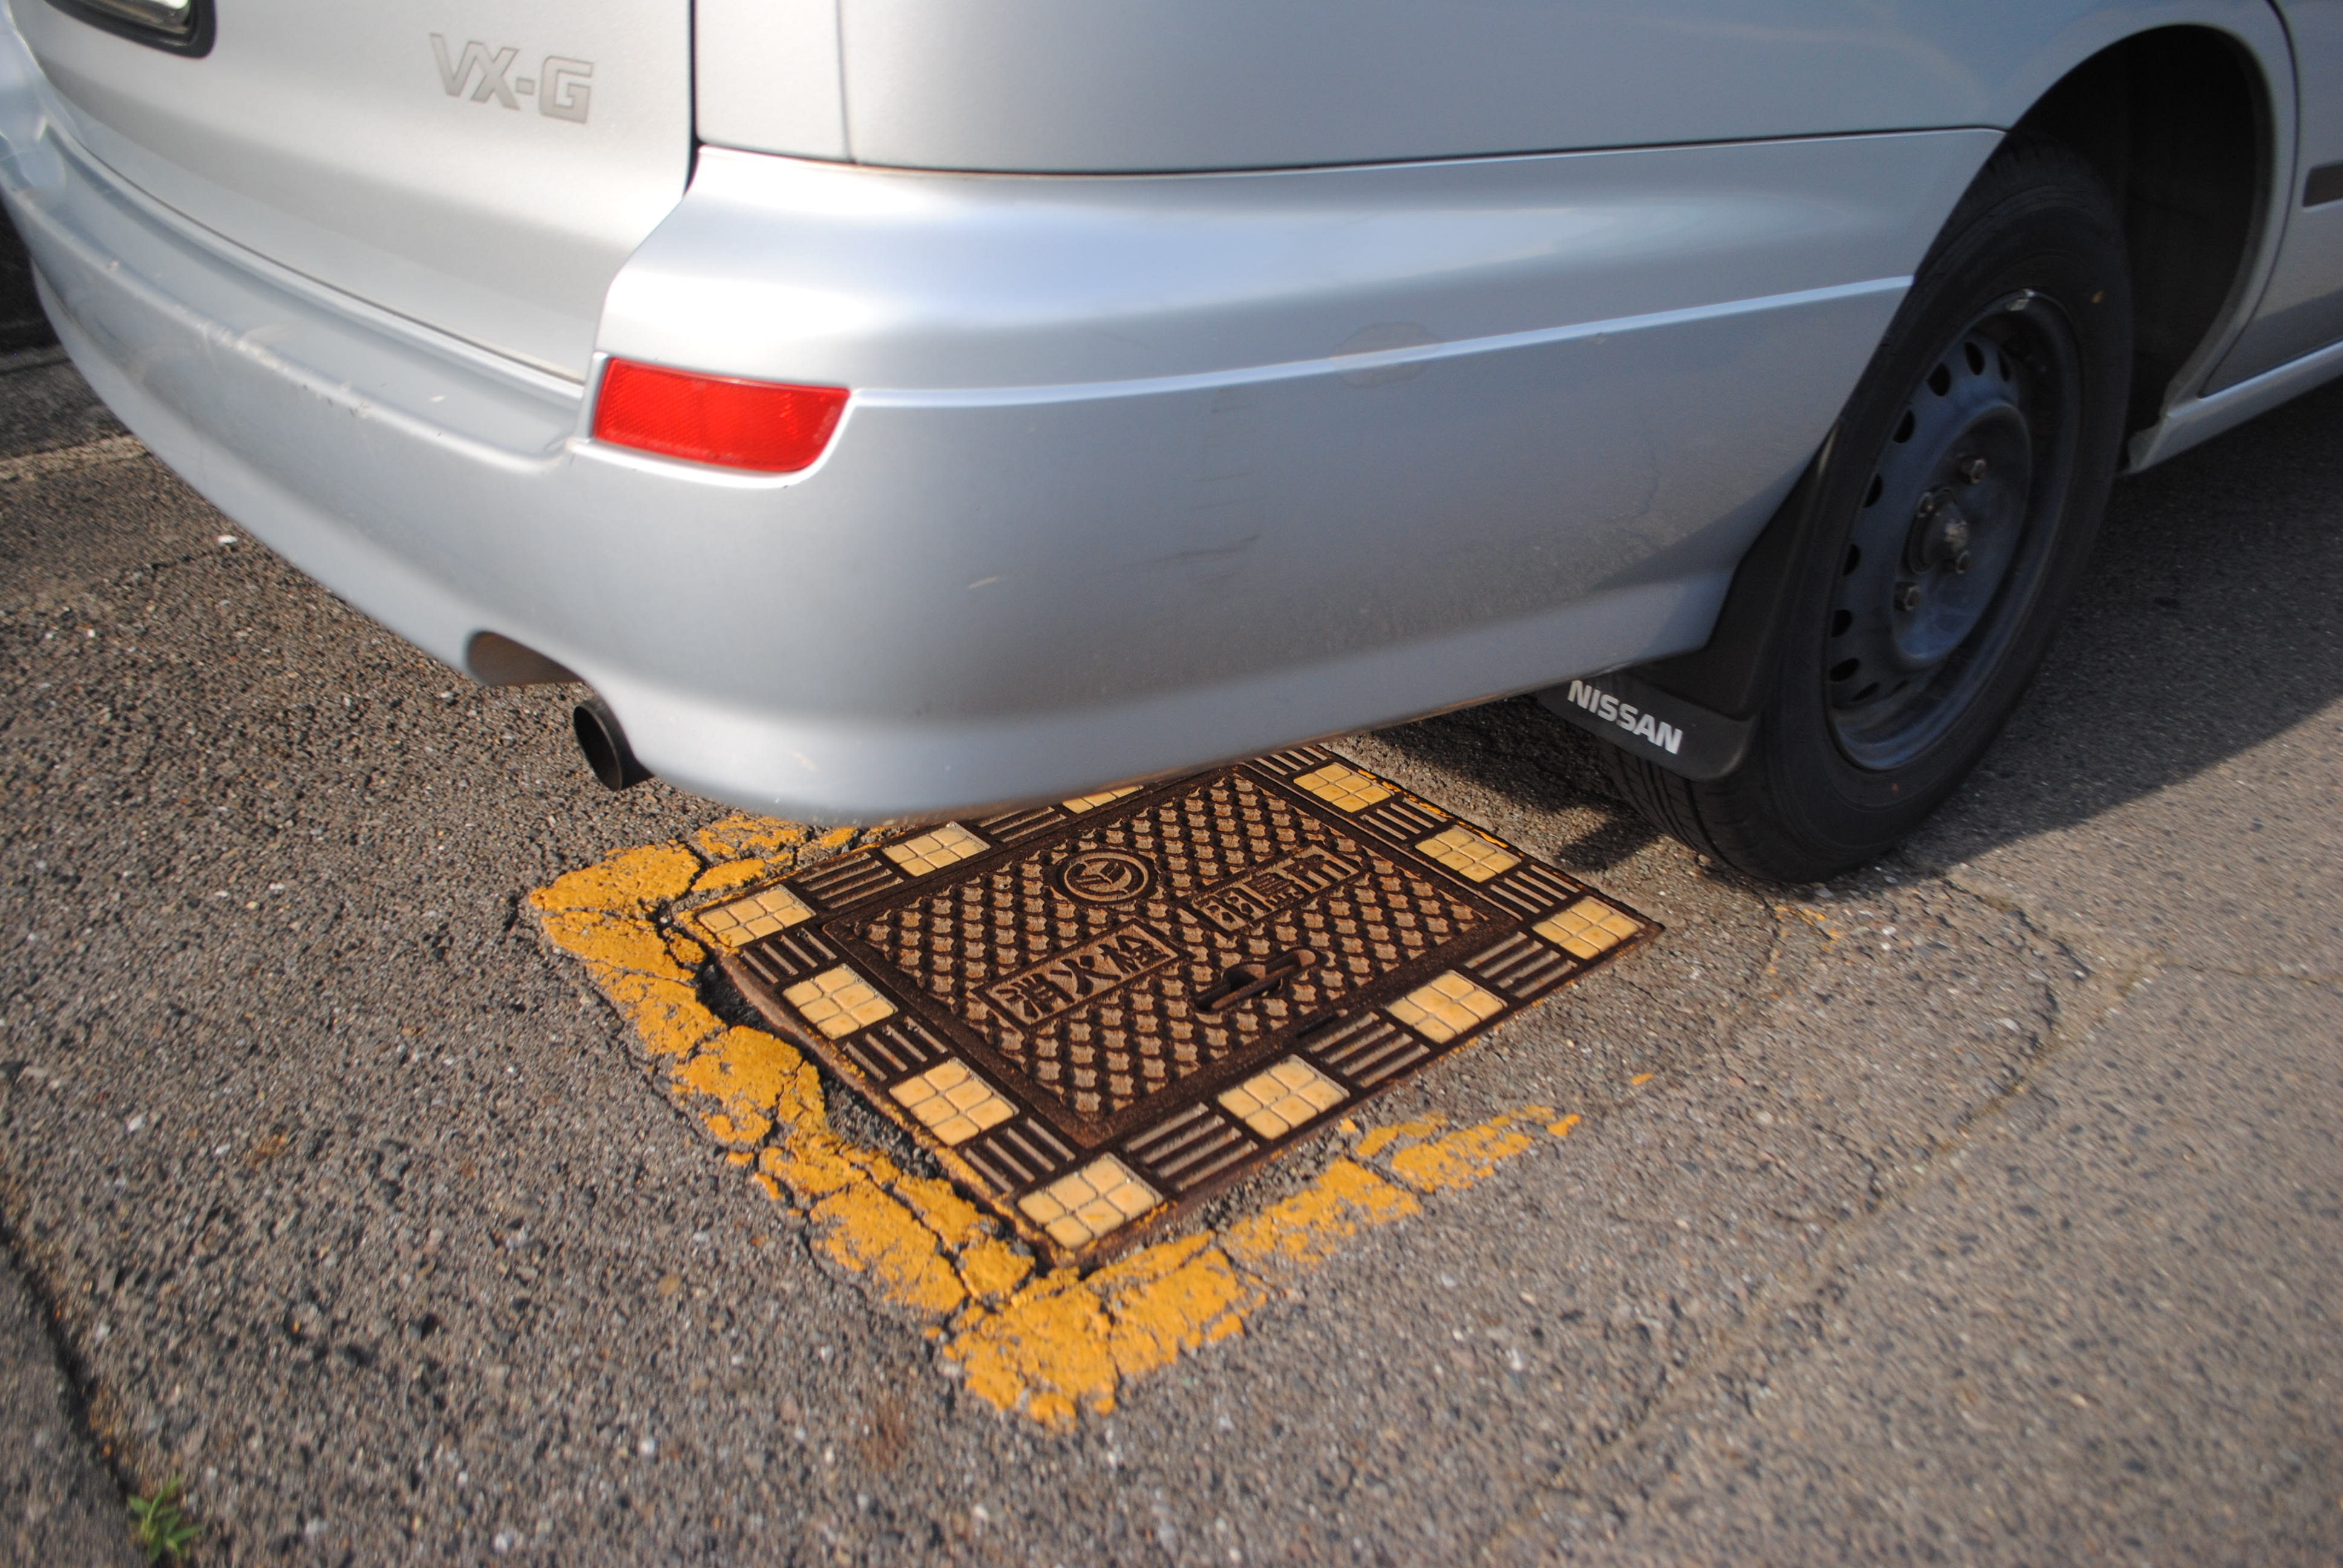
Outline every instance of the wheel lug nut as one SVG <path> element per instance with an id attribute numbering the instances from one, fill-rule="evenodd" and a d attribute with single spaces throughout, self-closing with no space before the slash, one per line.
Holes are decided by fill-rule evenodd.
<path id="1" fill-rule="evenodd" d="M 1896 588 L 1894 598 L 1895 608 L 1906 612 L 1917 609 L 1923 602 L 1923 594 L 1918 583 L 1903 583 Z"/>
<path id="2" fill-rule="evenodd" d="M 1964 482 L 1972 486 L 1982 482 L 1988 471 L 1987 460 L 1981 457 L 1972 457 L 1956 463 L 1956 470 Z"/>
<path id="3" fill-rule="evenodd" d="M 1955 558 L 1952 564 L 1952 570 L 1957 574 L 1965 573 L 1970 569 L 1973 564 L 1973 553 L 1967 550 L 1962 550 Z"/>

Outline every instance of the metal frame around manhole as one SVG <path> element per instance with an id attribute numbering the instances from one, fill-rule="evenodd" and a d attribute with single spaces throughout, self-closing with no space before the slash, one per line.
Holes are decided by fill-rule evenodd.
<path id="1" fill-rule="evenodd" d="M 940 1159 L 951 1175 L 1058 1264 L 1101 1261 L 1402 1079 L 1659 931 L 1656 923 L 1395 785 L 1320 749 L 1303 748 L 1168 782 L 907 833 L 685 912 L 745 997 Z"/>

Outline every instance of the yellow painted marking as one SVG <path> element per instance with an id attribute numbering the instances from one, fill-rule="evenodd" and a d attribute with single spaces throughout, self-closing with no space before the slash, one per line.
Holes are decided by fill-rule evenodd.
<path id="1" fill-rule="evenodd" d="M 1837 928 L 1822 911 L 1804 906 L 1791 906 L 1794 911 L 1821 931 L 1830 942 L 1835 944 L 1845 937 L 1845 933 Z"/>
<path id="2" fill-rule="evenodd" d="M 1217 1097 L 1220 1104 L 1262 1138 L 1274 1140 L 1342 1101 L 1348 1095 L 1339 1085 L 1298 1057 L 1288 1058 Z"/>
<path id="3" fill-rule="evenodd" d="M 806 843 L 811 836 L 805 825 L 738 812 L 694 833 L 691 846 L 716 866 L 772 858 Z"/>
<path id="4" fill-rule="evenodd" d="M 719 1107 L 703 1117 L 719 1141 L 737 1147 L 760 1143 L 778 1120 L 792 1121 L 822 1114 L 822 1098 L 816 1071 L 793 1047 L 762 1030 L 737 1027 L 724 1030 L 696 1055 L 674 1067 L 669 1083 L 675 1091 L 714 1101 Z"/>
<path id="5" fill-rule="evenodd" d="M 692 978 L 655 927 L 639 919 L 609 916 L 588 910 L 559 910 L 543 916 L 548 933 L 563 947 L 605 973 L 625 972 L 682 983 Z"/>
<path id="6" fill-rule="evenodd" d="M 677 932 L 678 903 L 788 872 L 811 836 L 799 825 L 739 815 L 676 842 L 632 849 L 563 877 L 530 896 L 531 908 L 550 943 L 578 960 L 641 1043 L 656 1080 L 769 1197 L 806 1215 L 815 1251 L 893 1308 L 932 1324 L 942 1364 L 990 1402 L 1062 1430 L 1083 1410 L 1110 1411 L 1123 1386 L 1242 1330 L 1252 1312 L 1366 1232 L 1420 1214 L 1425 1195 L 1464 1189 L 1535 1145 L 1534 1131 L 1564 1137 L 1579 1121 L 1536 1106 L 1453 1132 L 1438 1116 L 1370 1130 L 1302 1191 L 1211 1234 L 1190 1235 L 1146 1246 L 1086 1277 L 1064 1271 L 1037 1274 L 1032 1256 L 946 1181 L 917 1176 L 831 1129 L 819 1072 L 795 1046 L 764 1029 L 729 1026 L 699 1001 L 696 970 L 707 954 Z M 1121 1215 L 1138 1194 L 1112 1181 L 1091 1198 Z M 852 829 L 832 829 L 811 843 L 833 850 L 854 841 Z"/>
<path id="7" fill-rule="evenodd" d="M 1654 1074 L 1647 1072 L 1633 1076 L 1630 1081 L 1630 1086 L 1638 1087 L 1653 1080 Z"/>
<path id="8" fill-rule="evenodd" d="M 1391 1004 L 1387 1010 L 1393 1018 L 1437 1043 L 1445 1043 L 1503 1010 L 1503 1001 L 1458 971 L 1451 970 Z"/>
<path id="9" fill-rule="evenodd" d="M 1063 809 L 1078 813 L 1086 812 L 1136 793 L 1140 787 L 1134 786 L 1097 793 L 1061 802 Z"/>
<path id="10" fill-rule="evenodd" d="M 1493 1173 L 1499 1164 L 1527 1151 L 1535 1143 L 1525 1122 L 1534 1126 L 1555 1115 L 1549 1107 L 1530 1107 L 1439 1138 L 1413 1145 L 1392 1157 L 1391 1169 L 1406 1185 L 1427 1193 L 1470 1187 Z"/>
<path id="11" fill-rule="evenodd" d="M 1061 1245 L 1073 1249 L 1101 1238 L 1147 1212 L 1161 1201 L 1161 1197 L 1118 1160 L 1108 1155 L 1020 1200 L 1018 1208 Z"/>
<path id="12" fill-rule="evenodd" d="M 1394 791 L 1374 778 L 1340 763 L 1332 763 L 1295 779 L 1294 784 L 1341 809 L 1353 813 L 1392 797 Z"/>
<path id="13" fill-rule="evenodd" d="M 1444 1116 L 1435 1113 L 1423 1119 L 1392 1124 L 1370 1131 L 1362 1140 L 1356 1151 L 1358 1157 L 1364 1160 L 1373 1159 L 1394 1143 L 1429 1138 L 1448 1124 Z"/>
<path id="14" fill-rule="evenodd" d="M 1036 1265 L 1030 1254 L 1003 1241 L 989 1238 L 970 1244 L 959 1254 L 958 1262 L 960 1277 L 973 1297 L 986 1303 L 997 1303 L 1025 1281 Z"/>
<path id="15" fill-rule="evenodd" d="M 1578 1113 L 1571 1113 L 1547 1127 L 1548 1131 L 1557 1139 L 1565 1138 L 1579 1125 L 1583 1119 Z"/>
<path id="16" fill-rule="evenodd" d="M 747 886 L 764 879 L 767 873 L 767 861 L 756 859 L 721 863 L 709 869 L 694 883 L 692 890 L 695 894 L 719 893 Z"/>
<path id="17" fill-rule="evenodd" d="M 1014 1106 L 955 1058 L 895 1086 L 890 1092 L 947 1145 L 956 1145 L 1014 1116 Z"/>
<path id="18" fill-rule="evenodd" d="M 681 845 L 669 843 L 623 851 L 597 865 L 570 872 L 532 895 L 532 905 L 540 911 L 581 910 L 615 917 L 646 917 L 689 889 L 701 869 L 699 860 Z"/>
<path id="19" fill-rule="evenodd" d="M 1463 824 L 1456 824 L 1416 844 L 1417 849 L 1475 882 L 1485 881 L 1518 863 L 1520 858 Z"/>
<path id="20" fill-rule="evenodd" d="M 1301 1273 L 1326 1261 L 1363 1231 L 1420 1213 L 1422 1205 L 1415 1195 L 1352 1160 L 1337 1160 L 1304 1191 L 1231 1226 L 1221 1238 L 1224 1251 L 1240 1267 L 1267 1281 Z"/>
<path id="21" fill-rule="evenodd" d="M 892 1014 L 896 1008 L 850 968 L 841 965 L 784 989 L 783 997 L 808 1021 L 830 1039 L 837 1039 Z"/>
<path id="22" fill-rule="evenodd" d="M 695 922 L 722 946 L 736 950 L 757 940 L 814 918 L 815 910 L 789 889 L 777 885 L 743 899 L 693 910 Z"/>
<path id="23" fill-rule="evenodd" d="M 812 1205 L 811 1217 L 817 1230 L 816 1249 L 850 1271 L 867 1272 L 888 1298 L 916 1312 L 937 1316 L 948 1314 L 964 1303 L 968 1292 L 942 1251 L 939 1239 L 909 1207 L 873 1184 L 853 1183 L 840 1188 Z"/>
<path id="24" fill-rule="evenodd" d="M 947 823 L 939 829 L 883 848 L 883 853 L 914 877 L 951 866 L 981 853 L 988 848 L 983 840 L 957 823 Z"/>
<path id="25" fill-rule="evenodd" d="M 1564 910 L 1535 923 L 1531 929 L 1536 934 L 1581 960 L 1592 960 L 1636 934 L 1642 929 L 1636 921 L 1597 899 L 1589 897 L 1581 899 Z"/>
<path id="26" fill-rule="evenodd" d="M 980 1316 L 947 1342 L 943 1353 L 965 1376 L 970 1390 L 1003 1409 L 1019 1409 L 1053 1429 L 1070 1427 L 1079 1409 L 1111 1412 L 1120 1384 L 1159 1369 L 1183 1354 L 1241 1332 L 1243 1317 L 1265 1298 L 1260 1285 L 1242 1275 L 1209 1236 L 1193 1236 L 1149 1247 L 1084 1279 L 1061 1271 L 1033 1283 L 995 1312 Z"/>

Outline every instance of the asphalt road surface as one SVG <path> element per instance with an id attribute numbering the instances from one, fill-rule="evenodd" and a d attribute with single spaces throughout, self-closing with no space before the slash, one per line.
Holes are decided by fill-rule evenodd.
<path id="1" fill-rule="evenodd" d="M 572 755 L 562 691 L 482 691 L 341 604 L 214 512 L 96 407 L 69 367 L 34 353 L 0 375 L 0 1215 L 15 1276 L 0 1282 L 0 1554 L 31 1563 L 128 1560 L 125 1497 L 184 1477 L 205 1563 L 900 1562 L 2334 1563 L 2343 1559 L 2343 387 L 2121 486 L 2081 602 L 2026 709 L 1943 819 L 1885 865 L 1825 889 L 1754 886 L 1653 835 L 1603 792 L 1579 739 L 1525 702 L 1510 702 L 1342 743 L 1350 754 L 1655 915 L 1665 936 L 1417 1078 L 1197 1219 L 1214 1236 L 1372 1153 L 1375 1127 L 1554 1116 L 1458 1182 L 1418 1181 L 1403 1217 L 1366 1227 L 1066 1420 L 995 1407 L 940 1334 L 721 1150 L 581 967 L 542 935 L 528 894 L 629 847 L 676 840 L 724 814 L 659 785 L 608 796 Z M 710 614 L 789 613 L 749 601 L 710 564 Z M 832 1094 L 840 1136 L 885 1143 L 878 1121 Z"/>

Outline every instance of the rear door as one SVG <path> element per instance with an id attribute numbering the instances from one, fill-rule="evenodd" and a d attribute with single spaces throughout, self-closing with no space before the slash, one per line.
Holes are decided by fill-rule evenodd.
<path id="1" fill-rule="evenodd" d="M 683 193 L 691 154 L 689 0 L 7 0 L 53 90 L 59 117 L 90 152 L 133 185 L 204 226 L 292 269 L 466 339 L 573 377 L 584 376 L 605 288 L 620 263 Z"/>

